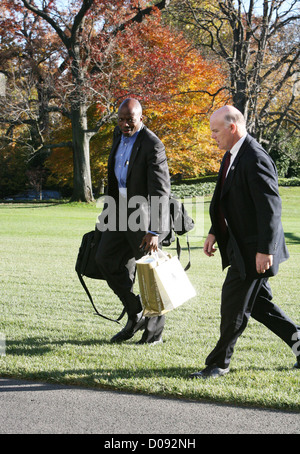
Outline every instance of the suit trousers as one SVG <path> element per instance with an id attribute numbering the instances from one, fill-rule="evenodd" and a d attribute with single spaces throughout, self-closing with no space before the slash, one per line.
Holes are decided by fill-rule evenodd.
<path id="1" fill-rule="evenodd" d="M 136 265 L 135 261 L 142 257 L 144 253 L 139 247 L 146 232 L 140 231 L 135 232 L 128 230 L 124 231 L 106 231 L 102 233 L 101 241 L 96 256 L 96 261 L 109 286 L 120 299 L 126 310 L 129 319 L 134 319 L 136 315 L 142 311 L 142 307 L 140 297 L 133 292 L 133 288 L 136 272 Z M 165 320 L 165 316 L 146 318 L 146 328 L 143 337 L 143 341 L 147 342 L 159 339 L 163 331 Z"/>
<path id="2" fill-rule="evenodd" d="M 216 364 L 220 368 L 228 368 L 238 337 L 242 334 L 246 327 L 250 316 L 263 324 L 291 347 L 295 344 L 295 337 L 293 341 L 293 336 L 296 332 L 300 333 L 300 327 L 295 324 L 277 305 L 272 302 L 272 292 L 267 278 L 261 278 L 255 279 L 248 277 L 245 280 L 241 279 L 232 251 L 230 253 L 230 266 L 222 288 L 221 305 L 221 313 L 220 336 L 216 346 L 206 359 L 206 365 Z"/>

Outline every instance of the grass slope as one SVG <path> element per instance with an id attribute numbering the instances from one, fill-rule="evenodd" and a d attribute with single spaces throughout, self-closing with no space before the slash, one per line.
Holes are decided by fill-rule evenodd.
<path id="1" fill-rule="evenodd" d="M 156 346 L 135 345 L 141 334 L 121 345 L 110 344 L 109 339 L 121 328 L 117 325 L 96 317 L 74 271 L 75 262 L 82 235 L 94 227 L 99 208 L 93 204 L 0 204 L 1 246 L 0 285 L 1 298 L 0 313 L 0 333 L 6 344 L 6 356 L 0 356 L 0 375 L 13 377 L 161 395 L 294 410 L 300 410 L 300 372 L 292 368 L 295 358 L 287 346 L 263 326 L 252 320 L 238 342 L 232 360 L 230 374 L 218 380 L 189 380 L 189 374 L 203 367 L 205 359 L 218 340 L 220 293 L 225 274 L 221 272 L 220 257 L 208 258 L 202 252 L 203 238 L 199 229 L 191 236 L 192 266 L 188 274 L 197 291 L 196 297 L 168 314 L 164 334 L 164 344 Z M 280 272 L 271 282 L 275 301 L 300 325 L 299 306 L 300 294 L 299 275 L 300 253 L 299 218 L 299 202 L 300 188 L 281 188 L 283 203 L 283 221 L 291 258 L 281 266 Z M 90 280 L 89 284 L 100 310 L 112 318 L 120 314 L 121 305 L 105 283 Z M 204 208 L 204 232 L 209 228 L 208 212 L 209 200 L 205 199 L 202 204 Z M 181 260 L 184 265 L 187 260 L 186 249 Z M 175 256 L 175 250 L 172 246 L 169 250 Z M 181 242 L 184 247 L 184 237 Z"/>

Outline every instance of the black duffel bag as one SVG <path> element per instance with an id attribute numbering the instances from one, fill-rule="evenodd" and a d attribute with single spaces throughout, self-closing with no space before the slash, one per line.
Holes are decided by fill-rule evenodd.
<path id="1" fill-rule="evenodd" d="M 75 269 L 77 273 L 79 280 L 83 287 L 97 315 L 101 316 L 103 318 L 117 323 L 121 320 L 125 313 L 125 308 L 117 319 L 112 319 L 101 314 L 97 309 L 95 305 L 92 297 L 83 278 L 83 276 L 94 279 L 105 280 L 105 279 L 97 265 L 95 258 L 97 251 L 101 238 L 102 233 L 96 228 L 96 229 L 87 233 L 83 235 L 76 262 Z"/>

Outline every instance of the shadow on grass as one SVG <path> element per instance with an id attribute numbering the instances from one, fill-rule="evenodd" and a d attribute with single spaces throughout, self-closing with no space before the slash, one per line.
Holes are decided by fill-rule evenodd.
<path id="1" fill-rule="evenodd" d="M 167 378 L 188 379 L 191 373 L 196 372 L 195 368 L 184 367 L 148 368 L 134 368 L 110 369 L 106 367 L 105 369 L 87 368 L 68 369 L 61 371 L 51 369 L 48 371 L 35 372 L 34 377 L 57 382 L 76 382 L 88 385 L 90 381 L 95 379 L 104 380 L 108 384 L 112 382 L 116 379 L 128 378 Z M 139 349 L 143 353 L 144 349 L 154 348 L 155 350 L 161 346 L 137 345 L 134 341 L 130 341 L 121 345 L 113 344 L 107 339 L 76 340 L 76 339 L 52 341 L 44 338 L 28 338 L 24 340 L 16 341 L 7 340 L 6 355 L 19 356 L 43 356 L 56 350 L 66 345 L 81 346 L 85 347 L 106 345 L 112 348 L 122 348 L 131 349 L 135 352 Z M 279 372 L 289 371 L 291 369 L 289 365 L 285 367 L 280 366 L 276 367 L 266 365 L 262 367 L 256 367 L 250 366 L 246 368 L 248 372 L 255 373 L 271 371 L 277 370 Z M 240 374 L 241 370 L 232 367 L 230 373 L 230 377 L 234 378 L 235 374 Z M 28 377 L 33 377 L 32 373 L 28 373 Z M 26 371 L 24 377 L 26 379 Z"/>
<path id="2" fill-rule="evenodd" d="M 191 373 L 196 371 L 189 368 L 173 367 L 160 369 L 142 368 L 133 369 L 131 368 L 111 369 L 107 367 L 101 369 L 97 368 L 82 368 L 66 369 L 62 371 L 52 369 L 31 373 L 24 371 L 21 376 L 25 379 L 33 378 L 54 381 L 58 383 L 62 382 L 67 383 L 81 383 L 89 386 L 94 379 L 105 380 L 107 385 L 117 379 L 130 378 L 161 378 L 165 377 L 174 378 L 188 378 Z M 78 340 L 74 339 L 66 340 L 58 340 L 52 341 L 45 338 L 28 338 L 26 339 L 17 341 L 11 340 L 7 340 L 6 345 L 6 357 L 12 356 L 25 357 L 41 356 L 42 357 L 52 352 L 54 356 L 59 348 L 67 345 L 76 347 L 77 346 L 87 347 L 92 346 L 101 346 L 105 345 L 113 349 L 120 348 L 132 350 L 136 353 L 137 349 L 140 349 L 142 355 L 145 348 L 160 348 L 160 346 L 138 345 L 134 341 L 130 341 L 121 345 L 112 344 L 109 339 L 104 339 Z"/>
<path id="3" fill-rule="evenodd" d="M 30 390 L 39 391 L 66 389 L 74 386 L 99 391 L 112 391 L 118 393 L 143 394 L 156 398 L 168 398 L 184 400 L 205 401 L 218 404 L 250 406 L 257 407 L 267 405 L 259 399 L 249 399 L 246 404 L 244 396 L 229 398 L 226 394 L 217 396 L 210 393 L 216 387 L 235 386 L 241 379 L 241 375 L 248 372 L 258 374 L 276 370 L 279 373 L 290 373 L 292 368 L 280 366 L 276 368 L 269 366 L 243 368 L 243 370 L 233 367 L 228 375 L 219 380 L 192 380 L 189 374 L 196 372 L 195 368 L 187 367 L 183 365 L 159 367 L 152 366 L 136 368 L 129 365 L 124 367 L 99 367 L 99 362 L 92 367 L 90 358 L 86 368 L 84 364 L 84 358 L 77 368 L 74 364 L 74 358 L 66 358 L 66 364 L 62 368 L 56 367 L 55 361 L 51 361 L 51 367 L 34 370 L 25 369 L 2 375 L 0 379 L 0 392 L 28 391 L 30 385 Z M 106 339 L 92 340 L 77 340 L 72 339 L 53 341 L 43 338 L 29 338 L 18 341 L 8 341 L 6 356 L 13 355 L 27 357 L 35 355 L 42 357 L 50 353 L 57 354 L 59 348 L 65 345 L 83 346 L 107 345 L 107 347 L 123 349 L 123 354 L 136 353 L 139 349 L 141 356 L 148 348 L 160 349 L 160 346 L 151 347 L 130 342 L 117 346 Z M 271 402 L 267 407 L 282 410 L 299 411 L 299 402 L 292 405 L 280 402 Z M 183 386 L 183 392 L 178 392 L 179 386 Z M 299 373 L 295 368 L 295 376 Z M 174 381 L 178 384 L 174 386 Z"/>
<path id="4" fill-rule="evenodd" d="M 300 236 L 298 236 L 293 233 L 289 232 L 285 232 L 285 237 L 287 244 L 300 244 Z"/>
<path id="5" fill-rule="evenodd" d="M 41 355 L 41 356 L 52 351 L 57 347 L 67 345 L 85 346 L 98 345 L 106 345 L 104 344 L 112 345 L 109 340 L 105 339 L 92 340 L 78 340 L 74 339 L 70 340 L 52 341 L 45 338 L 34 338 L 33 337 L 18 341 L 8 340 L 6 342 L 6 354 L 9 355 L 17 355 L 17 356 L 29 354 L 30 356 Z"/>
<path id="6" fill-rule="evenodd" d="M 0 206 L 1 204 L 6 207 L 4 208 L 18 209 L 39 208 L 44 208 L 56 206 L 61 205 L 66 205 L 70 203 L 69 201 L 27 201 L 29 202 L 22 201 L 6 202 L 4 203 L 0 201 Z"/>

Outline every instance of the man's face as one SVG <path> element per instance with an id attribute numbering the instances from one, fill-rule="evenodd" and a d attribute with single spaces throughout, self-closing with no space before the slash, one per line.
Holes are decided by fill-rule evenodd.
<path id="1" fill-rule="evenodd" d="M 142 121 L 142 116 L 138 108 L 128 106 L 124 106 L 119 109 L 118 115 L 118 124 L 120 129 L 124 136 L 129 137 L 133 136 L 140 128 Z"/>
<path id="2" fill-rule="evenodd" d="M 211 135 L 216 142 L 218 146 L 221 150 L 230 150 L 234 144 L 233 130 L 231 125 L 228 125 L 224 120 L 222 116 L 218 115 L 212 115 L 210 122 L 210 126 L 212 134 Z"/>

